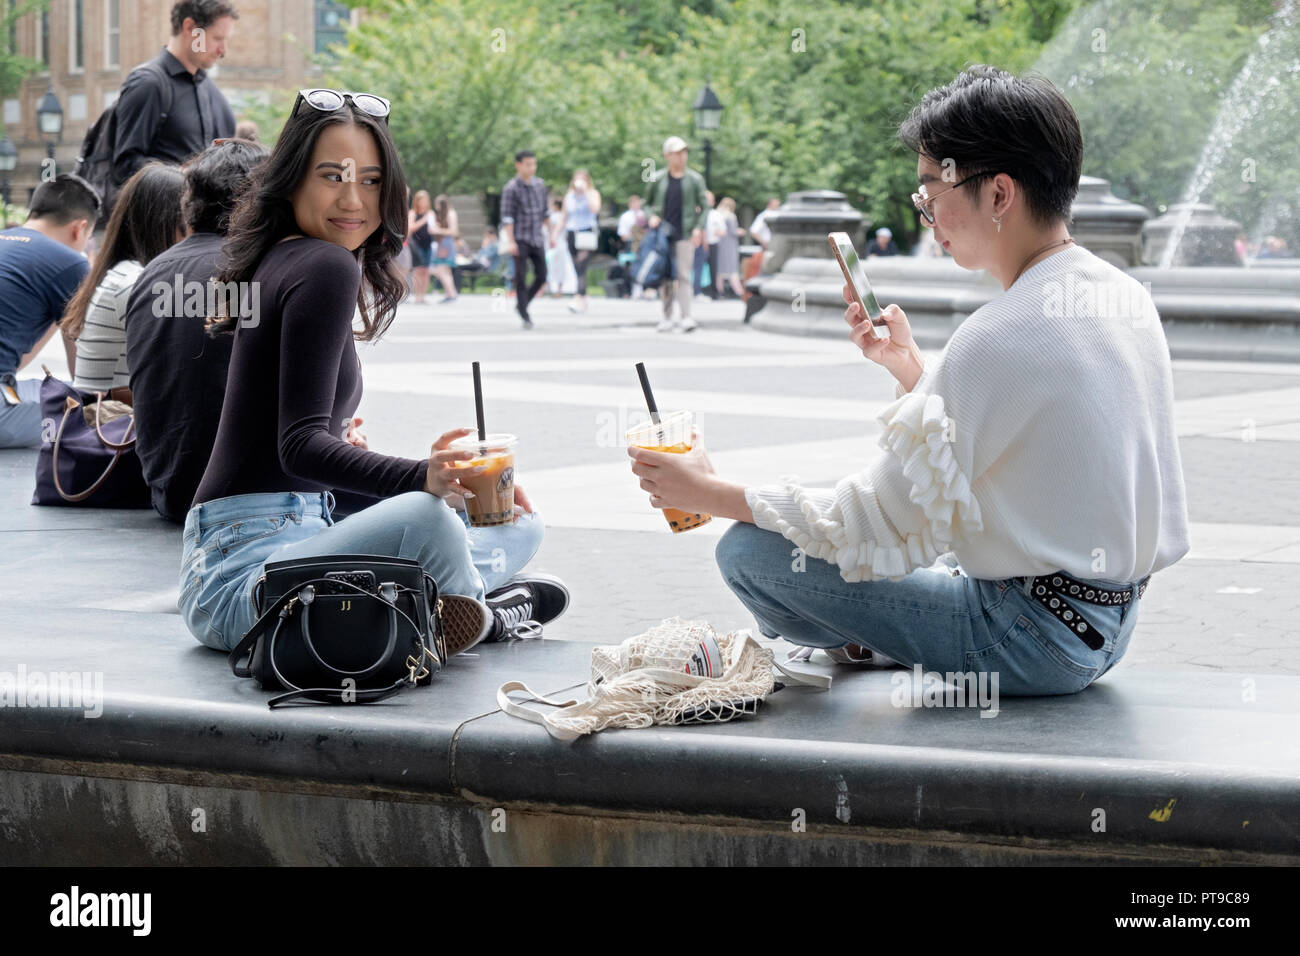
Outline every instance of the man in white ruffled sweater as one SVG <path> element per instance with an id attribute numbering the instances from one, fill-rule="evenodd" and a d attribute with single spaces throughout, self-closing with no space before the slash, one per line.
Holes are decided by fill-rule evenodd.
<path id="1" fill-rule="evenodd" d="M 701 445 L 688 456 L 629 449 L 634 471 L 656 507 L 674 507 L 737 520 L 718 545 L 718 562 L 729 585 L 754 614 L 762 632 L 852 663 L 886 659 L 941 672 L 997 672 L 1003 695 L 1070 694 L 1086 687 L 1123 657 L 1137 620 L 1138 601 L 1150 575 L 1178 561 L 1189 549 L 1185 493 L 1173 416 L 1172 375 L 1166 339 L 1150 294 L 1131 277 L 1073 243 L 1067 227 L 1082 164 L 1082 141 L 1075 113 L 1058 89 L 1039 77 L 1018 78 L 992 67 L 975 65 L 924 98 L 900 128 L 900 138 L 918 154 L 916 208 L 943 248 L 964 268 L 989 270 L 1005 291 L 963 321 L 937 360 L 925 364 L 903 311 L 893 304 L 883 311 L 891 337 L 877 338 L 854 304 L 845 313 L 853 343 L 897 378 L 896 399 L 879 412 L 881 456 L 831 489 L 804 489 L 793 477 L 771 486 L 745 487 L 716 476 Z"/>

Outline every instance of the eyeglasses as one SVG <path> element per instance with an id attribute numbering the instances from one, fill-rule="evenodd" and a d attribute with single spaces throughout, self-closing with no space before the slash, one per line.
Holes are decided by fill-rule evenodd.
<path id="1" fill-rule="evenodd" d="M 342 108 L 347 101 L 351 101 L 356 108 L 367 114 L 387 121 L 390 111 L 390 101 L 374 94 L 317 88 L 300 90 L 290 115 L 296 117 L 299 107 L 305 102 L 318 111 L 329 113 Z"/>
<path id="2" fill-rule="evenodd" d="M 915 207 L 927 225 L 931 226 L 935 225 L 935 218 L 932 212 L 928 207 L 935 199 L 977 178 L 988 175 L 988 172 L 981 172 L 972 175 L 934 196 L 928 196 L 927 185 L 920 185 L 918 192 L 910 194 Z"/>

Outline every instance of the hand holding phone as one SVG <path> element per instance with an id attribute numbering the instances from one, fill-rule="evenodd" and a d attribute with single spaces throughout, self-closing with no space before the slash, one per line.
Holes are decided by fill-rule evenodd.
<path id="1" fill-rule="evenodd" d="M 853 295 L 862 313 L 868 321 L 868 328 L 872 337 L 887 340 L 890 336 L 889 327 L 882 315 L 882 311 L 874 294 L 848 234 L 844 232 L 833 232 L 828 234 L 828 240 Z"/>

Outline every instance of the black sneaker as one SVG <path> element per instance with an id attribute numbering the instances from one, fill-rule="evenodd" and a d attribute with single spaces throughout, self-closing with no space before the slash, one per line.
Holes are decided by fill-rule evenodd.
<path id="1" fill-rule="evenodd" d="M 566 610 L 570 600 L 570 591 L 559 578 L 546 574 L 532 573 L 527 576 L 519 576 L 486 596 L 485 601 L 493 617 L 493 625 L 483 642 L 498 642 L 514 639 L 542 637 L 543 625 L 558 617 Z"/>

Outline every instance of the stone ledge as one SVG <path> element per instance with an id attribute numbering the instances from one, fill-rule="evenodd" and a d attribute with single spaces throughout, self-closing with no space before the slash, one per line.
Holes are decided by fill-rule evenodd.
<path id="1" fill-rule="evenodd" d="M 72 611 L 47 614 L 57 620 L 38 636 L 23 626 L 8 639 L 9 660 L 47 671 L 98 666 L 104 674 L 104 715 L 88 720 L 78 709 L 12 708 L 0 713 L 0 753 L 16 758 L 68 761 L 62 775 L 90 785 L 102 763 L 112 763 L 112 778 L 134 777 L 148 792 L 160 771 L 200 773 L 233 789 L 325 788 L 336 797 L 377 807 L 391 802 L 465 801 L 504 806 L 538 805 L 556 813 L 613 812 L 719 817 L 787 828 L 799 809 L 810 826 L 953 832 L 975 840 L 1046 840 L 1069 846 L 1088 844 L 1095 807 L 1106 811 L 1106 841 L 1170 851 L 1300 857 L 1300 678 L 1254 676 L 1257 703 L 1241 703 L 1241 676 L 1150 669 L 1117 671 L 1077 696 L 1002 699 L 999 716 L 981 719 L 974 708 L 903 709 L 889 702 L 896 671 L 839 671 L 829 694 L 794 687 L 773 695 L 757 717 L 724 725 L 605 732 L 571 743 L 555 742 L 542 728 L 496 712 L 494 690 L 505 680 L 521 679 L 548 696 L 585 680 L 591 645 L 567 641 L 486 646 L 477 657 L 454 660 L 431 685 L 381 704 L 347 708 L 299 707 L 269 712 L 263 691 L 230 675 L 222 654 L 186 645 L 174 616 L 171 632 L 94 639 L 114 651 L 90 664 L 84 643 L 61 639 L 82 615 Z M 68 825 L 65 806 L 39 798 L 26 825 L 51 834 Z"/>

